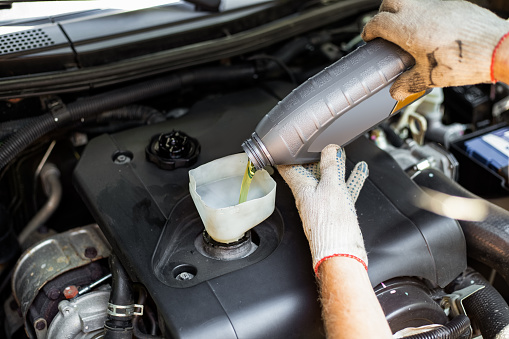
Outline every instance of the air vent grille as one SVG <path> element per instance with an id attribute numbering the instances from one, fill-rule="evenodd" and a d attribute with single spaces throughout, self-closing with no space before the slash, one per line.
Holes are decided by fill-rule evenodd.
<path id="1" fill-rule="evenodd" d="M 39 28 L 40 29 L 35 29 L 23 31 L 7 34 L 0 36 L 0 55 L 19 52 L 36 48 L 39 48 L 54 45 L 55 43 L 52 38 L 48 36 L 48 35 L 44 30 Z"/>

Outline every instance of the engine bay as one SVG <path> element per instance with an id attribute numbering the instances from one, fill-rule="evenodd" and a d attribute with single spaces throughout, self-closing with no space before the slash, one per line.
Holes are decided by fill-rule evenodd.
<path id="1" fill-rule="evenodd" d="M 292 193 L 274 166 L 265 168 L 277 185 L 274 212 L 233 247 L 205 238 L 203 223 L 189 193 L 189 171 L 213 160 L 242 152 L 241 145 L 265 115 L 300 83 L 364 43 L 359 37 L 364 23 L 377 12 L 377 1 L 314 3 L 285 7 L 278 2 L 222 11 L 215 17 L 187 4 L 177 10 L 191 9 L 186 19 L 204 24 L 193 29 L 227 28 L 234 38 L 266 28 L 272 38 L 222 54 L 210 54 L 202 59 L 188 55 L 189 61 L 180 65 L 168 55 L 168 67 L 156 68 L 159 54 L 213 40 L 214 35 L 179 40 L 178 33 L 172 38 L 181 45 L 169 47 L 154 39 L 155 50 L 142 52 L 151 42 L 138 35 L 115 52 L 118 36 L 105 38 L 108 61 L 101 65 L 94 50 L 89 49 L 90 63 L 39 74 L 38 65 L 32 65 L 34 83 L 24 91 L 28 75 L 10 73 L 0 80 L 0 267 L 2 307 L 2 338 L 128 338 L 324 338 L 319 297 L 309 249 Z M 369 176 L 355 205 L 369 260 L 369 278 L 395 337 L 404 337 L 412 328 L 441 325 L 451 331 L 450 338 L 494 338 L 509 322 L 509 240 L 508 183 L 506 150 L 509 86 L 501 83 L 437 89 L 394 116 L 362 134 L 345 146 L 348 173 L 359 160 L 368 162 Z M 125 68 L 111 81 L 98 70 L 133 59 L 153 57 L 154 62 L 130 77 Z M 460 207 L 448 207 L 440 197 L 463 203 L 469 199 L 486 209 L 482 219 L 454 214 Z M 33 63 L 33 54 L 10 56 L 13 70 L 23 69 L 23 62 Z M 274 26 L 301 25 L 284 36 L 273 39 Z M 335 13 L 343 6 L 341 18 L 317 24 L 328 8 Z M 255 244 L 246 256 L 229 258 L 227 253 L 239 250 L 244 243 Z M 44 63 L 61 63 L 54 48 L 43 57 Z M 267 9 L 278 19 L 253 20 Z M 97 71 L 97 79 L 85 80 L 85 71 Z M 240 29 L 241 15 L 254 19 Z M 41 84 L 55 71 L 46 88 Z M 315 23 L 304 29 L 302 20 Z M 141 50 L 129 54 L 136 44 Z M 121 15 L 136 16 L 136 10 Z M 77 82 L 61 82 L 67 77 Z"/>

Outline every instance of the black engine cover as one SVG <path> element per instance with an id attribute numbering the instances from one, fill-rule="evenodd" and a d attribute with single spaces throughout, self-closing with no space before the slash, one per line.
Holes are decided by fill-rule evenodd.
<path id="1" fill-rule="evenodd" d="M 195 167 L 218 158 L 242 151 L 240 145 L 251 133 L 260 120 L 278 101 L 273 95 L 258 87 L 196 103 L 185 117 L 112 135 L 104 135 L 91 141 L 84 152 L 75 171 L 76 187 L 132 278 L 144 284 L 155 301 L 169 336 L 180 338 L 209 337 L 216 338 L 310 338 L 323 336 L 316 282 L 313 274 L 309 250 L 291 192 L 277 172 L 273 176 L 277 183 L 276 211 L 271 218 L 277 244 L 259 259 L 233 263 L 229 270 L 222 262 L 204 258 L 190 250 L 188 257 L 199 262 L 195 283 L 168 282 L 172 275 L 164 274 L 165 265 L 180 266 L 188 263 L 165 261 L 165 243 L 175 224 L 199 222 L 197 210 L 188 201 L 188 168 L 181 168 L 171 171 L 162 170 L 145 159 L 145 148 L 154 135 L 176 129 L 196 138 L 201 145 L 201 152 Z M 466 266 L 466 250 L 463 234 L 456 221 L 420 210 L 411 204 L 411 198 L 421 190 L 399 168 L 392 158 L 362 137 L 346 147 L 348 168 L 352 169 L 355 162 L 365 159 L 370 169 L 370 174 L 356 204 L 360 225 L 364 236 L 369 259 L 369 275 L 373 286 L 391 278 L 403 276 L 422 277 L 439 286 L 444 286 L 455 278 Z M 289 84 L 274 83 L 266 85 L 281 98 L 292 89 Z M 116 164 L 113 160 L 118 151 L 133 155 L 129 163 Z M 189 250 L 189 244 L 182 244 L 182 249 Z"/>

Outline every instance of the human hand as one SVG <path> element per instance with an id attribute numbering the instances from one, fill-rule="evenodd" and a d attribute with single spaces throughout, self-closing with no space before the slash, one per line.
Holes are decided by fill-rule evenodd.
<path id="1" fill-rule="evenodd" d="M 416 62 L 414 67 L 400 76 L 391 88 L 391 94 L 395 100 L 403 100 L 411 94 L 420 92 L 431 87 L 457 86 L 495 81 L 492 75 L 492 58 L 495 48 L 502 37 L 509 32 L 509 23 L 488 10 L 466 1 L 418 0 L 384 0 L 377 15 L 365 26 L 362 37 L 366 42 L 378 37 L 393 42 L 413 56 Z"/>
<path id="2" fill-rule="evenodd" d="M 367 270 L 367 257 L 362 236 L 357 219 L 354 204 L 368 174 L 368 167 L 364 161 L 357 164 L 345 183 L 345 151 L 337 145 L 329 145 L 322 150 L 320 163 L 301 165 L 278 165 L 278 170 L 293 192 L 306 236 L 309 242 L 313 261 L 313 267 L 316 273 L 321 262 L 328 258 L 336 256 L 350 257 L 362 263 Z"/>

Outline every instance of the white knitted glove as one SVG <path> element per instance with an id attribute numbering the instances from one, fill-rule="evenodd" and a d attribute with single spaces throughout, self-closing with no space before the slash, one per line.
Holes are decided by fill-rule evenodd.
<path id="1" fill-rule="evenodd" d="M 364 246 L 363 238 L 358 223 L 354 205 L 365 180 L 368 175 L 368 168 L 365 162 L 358 163 L 345 184 L 345 151 L 337 145 L 329 145 L 322 150 L 320 163 L 301 165 L 284 165 L 278 166 L 278 170 L 293 192 L 306 236 L 309 241 L 315 273 L 319 272 L 318 267 L 325 259 L 336 256 L 350 257 L 362 263 L 367 270 L 367 256 Z"/>
<path id="2" fill-rule="evenodd" d="M 411 94 L 420 92 L 431 87 L 457 86 L 491 82 L 496 82 L 492 73 L 492 59 L 496 46 L 504 35 L 509 32 L 509 23 L 488 10 L 463 0 L 448 1 L 436 0 L 384 0 L 377 15 L 365 26 L 362 37 L 366 41 L 379 37 L 397 44 L 413 56 L 416 62 L 414 67 L 400 76 L 391 88 L 391 95 L 397 100 L 403 100 Z"/>

